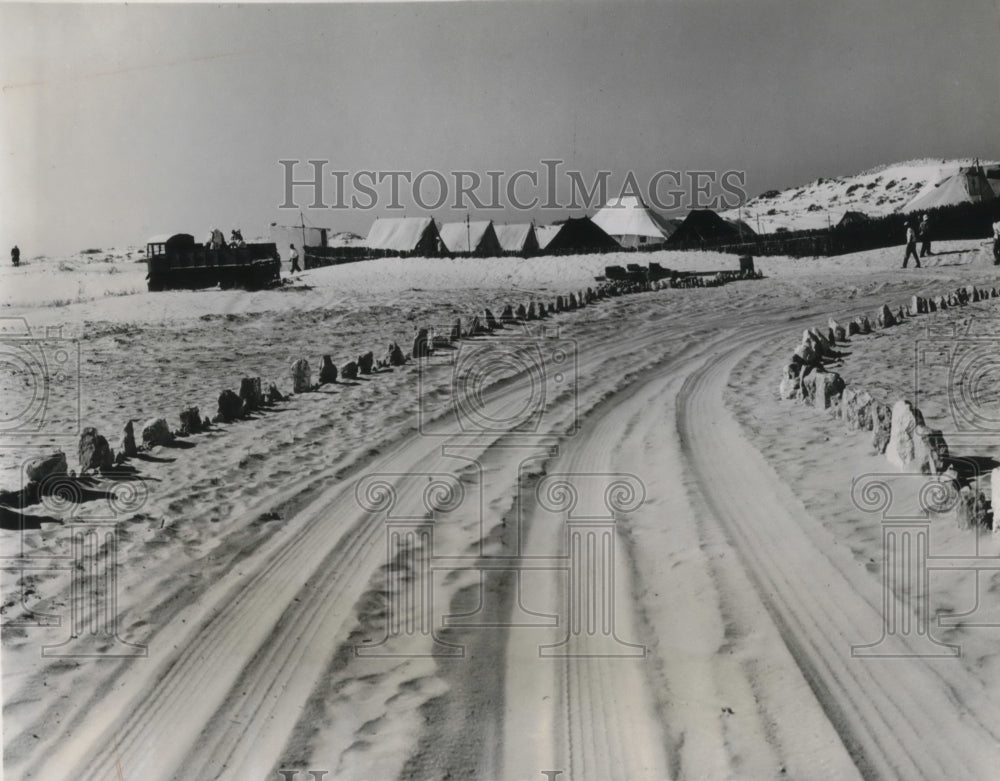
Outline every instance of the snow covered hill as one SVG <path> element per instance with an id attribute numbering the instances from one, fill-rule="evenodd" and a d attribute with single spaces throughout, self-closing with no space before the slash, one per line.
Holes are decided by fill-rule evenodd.
<path id="1" fill-rule="evenodd" d="M 960 168 L 974 165 L 976 161 L 971 159 L 923 159 L 884 165 L 852 176 L 818 179 L 806 185 L 781 191 L 769 191 L 749 200 L 742 210 L 742 218 L 758 232 L 771 233 L 783 228 L 790 231 L 823 228 L 837 223 L 847 211 L 859 211 L 871 216 L 881 216 L 902 210 L 915 197 L 932 189 L 940 182 L 957 173 Z M 986 170 L 1000 169 L 1000 162 L 979 161 Z M 722 212 L 723 218 L 734 219 L 740 215 L 739 209 Z M 1000 179 L 989 179 L 994 188 L 1000 188 Z"/>

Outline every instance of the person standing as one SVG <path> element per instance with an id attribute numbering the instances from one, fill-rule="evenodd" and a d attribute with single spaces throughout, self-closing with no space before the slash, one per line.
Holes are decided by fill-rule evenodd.
<path id="1" fill-rule="evenodd" d="M 912 224 L 909 221 L 906 225 L 906 251 L 903 263 L 902 268 L 907 268 L 907 263 L 912 253 L 916 268 L 920 268 L 921 266 L 917 252 L 917 236 Z"/>
<path id="2" fill-rule="evenodd" d="M 1000 220 L 997 220 L 993 225 L 993 243 L 994 265 L 1000 265 Z"/>
<path id="3" fill-rule="evenodd" d="M 924 214 L 920 223 L 918 233 L 921 241 L 920 257 L 932 255 L 928 215 Z"/>
<path id="4" fill-rule="evenodd" d="M 298 261 L 299 259 L 299 255 L 294 244 L 290 244 L 289 260 L 291 264 L 290 273 L 292 274 L 301 272 Z"/>
<path id="5" fill-rule="evenodd" d="M 12 263 L 14 267 L 19 267 L 20 251 L 16 244 L 11 250 L 11 257 Z"/>

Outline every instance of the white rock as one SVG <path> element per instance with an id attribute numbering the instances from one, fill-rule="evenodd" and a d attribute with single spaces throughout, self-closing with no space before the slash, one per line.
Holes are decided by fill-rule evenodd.
<path id="1" fill-rule="evenodd" d="M 876 313 L 875 318 L 876 327 L 879 329 L 890 327 L 896 324 L 896 317 L 892 312 L 887 305 L 883 305 Z"/>
<path id="2" fill-rule="evenodd" d="M 411 356 L 415 359 L 427 357 L 431 356 L 431 350 L 427 328 L 420 328 L 413 341 Z"/>
<path id="3" fill-rule="evenodd" d="M 920 423 L 916 430 L 915 453 L 916 460 L 922 473 L 929 474 L 936 474 L 944 470 L 949 453 L 947 445 L 940 430 L 930 428 Z"/>
<path id="4" fill-rule="evenodd" d="M 128 457 L 135 457 L 138 452 L 134 434 L 134 425 L 130 419 L 124 426 L 121 440 L 118 451 Z"/>
<path id="5" fill-rule="evenodd" d="M 991 501 L 993 508 L 993 533 L 1000 533 L 1000 522 L 998 522 L 998 516 L 1000 516 L 1000 467 L 996 467 L 991 472 Z"/>
<path id="6" fill-rule="evenodd" d="M 843 391 L 841 414 L 842 418 L 849 429 L 864 430 L 872 430 L 872 407 L 874 400 L 870 393 L 862 389 L 848 387 Z"/>
<path id="7" fill-rule="evenodd" d="M 293 386 L 293 393 L 305 393 L 311 391 L 312 387 L 312 380 L 311 369 L 308 361 L 304 358 L 300 358 L 293 363 L 291 367 L 291 374 Z"/>
<path id="8" fill-rule="evenodd" d="M 889 440 L 886 450 L 886 457 L 889 463 L 900 469 L 905 469 L 911 466 L 916 458 L 916 430 L 919 423 L 918 414 L 909 401 L 900 399 L 893 404 L 892 411 Z"/>
<path id="9" fill-rule="evenodd" d="M 161 418 L 147 420 L 143 425 L 141 431 L 141 438 L 144 446 L 151 447 L 168 444 L 173 441 L 173 436 L 165 419 Z"/>
<path id="10" fill-rule="evenodd" d="M 785 400 L 797 398 L 800 394 L 801 383 L 798 377 L 783 377 L 779 385 L 779 394 L 780 398 Z"/>
<path id="11" fill-rule="evenodd" d="M 793 355 L 793 360 L 808 366 L 817 364 L 819 360 L 817 353 L 811 343 L 804 342 L 797 347 Z"/>
<path id="12" fill-rule="evenodd" d="M 67 458 L 61 450 L 46 456 L 34 458 L 27 462 L 25 469 L 29 481 L 39 482 L 48 477 L 67 474 L 68 468 Z"/>
<path id="13" fill-rule="evenodd" d="M 813 406 L 824 409 L 830 408 L 839 402 L 845 384 L 839 374 L 832 372 L 819 372 L 815 374 L 816 391 L 812 400 Z"/>
<path id="14" fill-rule="evenodd" d="M 81 433 L 78 449 L 81 475 L 90 470 L 108 470 L 113 466 L 114 455 L 105 437 L 101 436 L 94 427 L 86 427 Z"/>

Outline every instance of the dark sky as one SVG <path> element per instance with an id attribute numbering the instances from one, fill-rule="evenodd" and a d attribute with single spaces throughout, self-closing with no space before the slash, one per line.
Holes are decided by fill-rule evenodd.
<path id="1" fill-rule="evenodd" d="M 609 170 L 612 195 L 630 170 L 643 185 L 657 170 L 745 170 L 749 195 L 915 157 L 1000 157 L 1000 13 L 994 0 L 863 0 L 718 0 L 590 3 L 574 2 L 453 2 L 426 4 L 194 6 L 0 5 L 0 143 L 3 190 L 0 231 L 8 245 L 18 242 L 28 255 L 142 242 L 153 233 L 242 227 L 247 236 L 263 233 L 269 221 L 298 222 L 298 212 L 282 212 L 283 174 L 278 159 L 329 159 L 328 169 L 436 171 L 542 171 L 539 160 L 556 157 L 589 179 L 600 169 Z M 306 210 L 306 223 L 365 232 L 379 210 Z M 484 215 L 501 221 L 562 216 L 536 211 L 526 215 L 508 209 Z"/>

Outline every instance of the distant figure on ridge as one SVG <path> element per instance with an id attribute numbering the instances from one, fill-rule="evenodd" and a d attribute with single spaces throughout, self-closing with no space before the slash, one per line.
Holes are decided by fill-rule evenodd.
<path id="1" fill-rule="evenodd" d="M 921 240 L 920 257 L 932 255 L 929 222 L 928 215 L 924 214 L 919 225 L 918 234 Z"/>
<path id="2" fill-rule="evenodd" d="M 20 251 L 16 244 L 11 250 L 11 257 L 12 263 L 14 267 L 19 267 Z"/>
<path id="3" fill-rule="evenodd" d="M 993 243 L 994 265 L 1000 265 L 1000 219 L 993 224 Z"/>
<path id="4" fill-rule="evenodd" d="M 911 253 L 914 260 L 916 269 L 921 267 L 917 251 L 917 236 L 915 231 L 911 222 L 906 222 L 906 251 L 903 263 L 902 268 L 906 268 Z"/>
<path id="5" fill-rule="evenodd" d="M 240 229 L 232 229 L 231 234 L 230 245 L 235 248 L 236 247 L 242 247 L 246 246 L 245 242 Z"/>
<path id="6" fill-rule="evenodd" d="M 297 273 L 301 271 L 298 261 L 299 259 L 299 255 L 294 244 L 290 244 L 289 259 L 291 264 L 290 273 Z"/>

